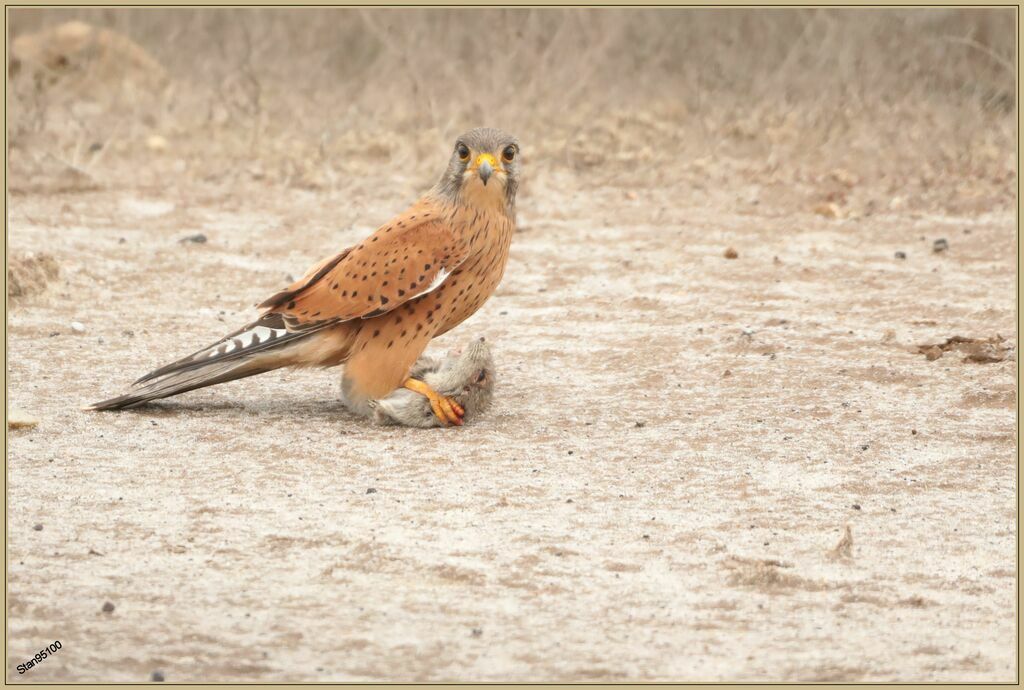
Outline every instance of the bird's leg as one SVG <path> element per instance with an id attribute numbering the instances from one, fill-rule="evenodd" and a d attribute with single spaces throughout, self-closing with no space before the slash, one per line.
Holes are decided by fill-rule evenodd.
<path id="1" fill-rule="evenodd" d="M 465 412 L 463 408 L 453 399 L 439 394 L 421 380 L 411 378 L 406 380 L 403 386 L 408 389 L 425 396 L 430 403 L 432 411 L 444 425 L 462 425 Z"/>

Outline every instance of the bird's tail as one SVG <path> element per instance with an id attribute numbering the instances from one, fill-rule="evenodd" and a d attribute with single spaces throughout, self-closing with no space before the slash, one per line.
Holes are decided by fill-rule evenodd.
<path id="1" fill-rule="evenodd" d="M 137 380 L 130 393 L 90 405 L 85 409 L 96 410 L 118 410 L 132 407 L 200 388 L 263 373 L 293 363 L 287 351 L 317 331 L 289 332 L 279 314 L 269 314 L 213 344 L 177 361 L 153 371 Z"/>

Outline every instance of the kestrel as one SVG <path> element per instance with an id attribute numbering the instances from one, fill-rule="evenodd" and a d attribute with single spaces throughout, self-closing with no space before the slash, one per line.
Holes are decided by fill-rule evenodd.
<path id="1" fill-rule="evenodd" d="M 445 424 L 461 425 L 464 412 L 459 404 L 408 373 L 431 339 L 445 333 L 473 314 L 493 293 L 504 274 L 515 224 L 515 206 L 519 169 L 519 145 L 515 138 L 497 129 L 479 127 L 457 138 L 448 166 L 438 183 L 413 205 L 358 244 L 319 262 L 304 277 L 260 304 L 263 314 L 255 321 L 191 355 L 141 377 L 128 394 L 92 405 L 95 410 L 123 409 L 184 392 L 285 367 L 332 366 L 343 364 L 342 387 L 347 402 L 359 404 L 382 398 L 401 386 L 426 396 L 436 417 Z"/>

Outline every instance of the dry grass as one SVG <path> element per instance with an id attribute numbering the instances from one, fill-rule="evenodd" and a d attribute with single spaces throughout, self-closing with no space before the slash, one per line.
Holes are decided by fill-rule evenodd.
<path id="1" fill-rule="evenodd" d="M 1015 24 L 1012 10 L 959 10 L 455 9 L 159 10 L 111 9 L 11 10 L 11 28 L 15 38 L 77 18 L 137 41 L 166 71 L 171 83 L 127 84 L 90 64 L 46 68 L 45 79 L 17 76 L 11 87 L 13 143 L 34 158 L 46 152 L 111 182 L 154 133 L 166 138 L 200 178 L 219 179 L 239 173 L 290 185 L 323 187 L 382 165 L 419 179 L 436 173 L 438 154 L 458 131 L 485 122 L 517 132 L 533 161 L 586 174 L 588 184 L 663 185 L 659 171 L 686 168 L 703 159 L 757 161 L 765 174 L 798 175 L 798 168 L 854 170 L 860 179 L 912 177 L 923 189 L 948 172 L 986 177 L 1003 185 L 1014 142 Z M 913 149 L 902 170 L 893 170 L 893 146 Z M 130 180 L 138 179 L 138 166 L 131 163 Z"/>

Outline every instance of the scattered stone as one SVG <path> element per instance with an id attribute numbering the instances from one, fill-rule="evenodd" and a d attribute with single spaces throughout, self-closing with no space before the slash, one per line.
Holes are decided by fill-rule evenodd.
<path id="1" fill-rule="evenodd" d="M 723 374 L 723 378 L 727 378 L 732 376 L 732 374 L 731 370 L 726 369 Z"/>
<path id="2" fill-rule="evenodd" d="M 20 35 L 13 41 L 11 62 L 18 66 L 16 74 L 32 77 L 39 73 L 50 75 L 51 79 L 65 75 L 71 77 L 62 81 L 62 86 L 77 93 L 90 93 L 101 85 L 129 82 L 136 87 L 160 89 L 168 82 L 166 72 L 155 59 L 137 44 L 122 34 L 79 21 L 68 21 L 55 27 Z"/>
<path id="3" fill-rule="evenodd" d="M 42 531 L 44 527 L 42 523 L 38 523 L 33 526 L 33 530 L 38 531 Z"/>
<path id="4" fill-rule="evenodd" d="M 150 135 L 146 140 L 146 146 L 150 151 L 159 152 L 166 151 L 168 147 L 168 143 L 166 139 L 159 135 Z"/>
<path id="5" fill-rule="evenodd" d="M 471 632 L 472 637 L 477 637 L 477 638 L 482 636 L 483 632 L 482 628 L 473 628 Z"/>
<path id="6" fill-rule="evenodd" d="M 378 492 L 379 491 L 375 488 L 371 487 L 366 489 L 366 494 L 374 494 Z"/>
<path id="7" fill-rule="evenodd" d="M 929 362 L 939 359 L 947 352 L 953 351 L 963 353 L 963 362 L 980 363 L 997 363 L 1012 357 L 1013 345 L 1007 343 L 1003 336 L 997 335 L 986 339 L 971 338 L 962 336 L 954 336 L 939 344 L 926 344 L 918 346 L 917 352 L 924 355 Z"/>
<path id="8" fill-rule="evenodd" d="M 859 504 L 853 504 L 852 507 L 855 510 L 861 510 L 861 505 Z"/>
<path id="9" fill-rule="evenodd" d="M 205 234 L 201 233 L 197 233 L 189 236 L 184 237 L 179 240 L 179 243 L 188 243 L 203 244 L 207 242 L 207 238 Z"/>
<path id="10" fill-rule="evenodd" d="M 841 211 L 837 204 L 831 202 L 827 202 L 815 206 L 813 210 L 815 214 L 832 219 L 838 219 L 841 215 Z"/>
<path id="11" fill-rule="evenodd" d="M 43 291 L 49 283 L 59 277 L 59 266 L 55 258 L 51 254 L 27 252 L 10 258 L 8 266 L 8 297 L 22 297 Z"/>
<path id="12" fill-rule="evenodd" d="M 896 253 L 895 251 L 895 258 L 897 259 L 904 260 L 907 258 L 907 254 L 905 252 L 901 251 L 897 251 Z"/>
<path id="13" fill-rule="evenodd" d="M 86 327 L 80 322 L 74 321 L 69 325 L 72 331 L 77 334 L 84 334 L 86 331 Z"/>
<path id="14" fill-rule="evenodd" d="M 151 677 L 151 682 L 165 682 L 165 676 L 161 671 L 157 670 L 152 672 Z"/>
<path id="15" fill-rule="evenodd" d="M 835 560 L 848 560 L 852 558 L 852 554 L 853 540 L 851 527 L 847 524 L 845 527 L 844 533 L 840 540 L 833 549 L 828 552 L 829 557 Z"/>
<path id="16" fill-rule="evenodd" d="M 938 253 L 943 252 L 949 249 L 949 245 L 947 240 L 943 238 L 939 238 L 933 242 L 933 252 Z"/>
<path id="17" fill-rule="evenodd" d="M 7 423 L 9 429 L 30 429 L 36 427 L 39 422 L 36 418 L 22 411 L 15 408 L 10 408 L 8 412 Z"/>
<path id="18" fill-rule="evenodd" d="M 646 422 L 640 421 L 636 421 L 635 423 L 635 427 L 638 428 L 642 428 L 646 426 Z"/>
<path id="19" fill-rule="evenodd" d="M 102 611 L 105 613 L 111 613 L 115 610 L 115 606 L 110 602 L 108 601 L 103 604 Z"/>
<path id="20" fill-rule="evenodd" d="M 733 259 L 738 259 L 739 255 L 737 249 L 730 247 L 725 250 L 723 254 L 724 258 L 732 260 Z"/>

